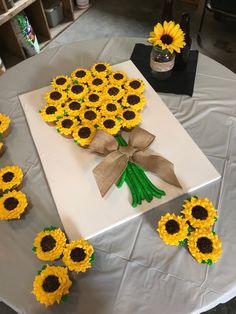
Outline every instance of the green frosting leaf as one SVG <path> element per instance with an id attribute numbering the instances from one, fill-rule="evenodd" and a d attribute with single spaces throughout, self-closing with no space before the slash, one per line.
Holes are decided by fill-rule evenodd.
<path id="1" fill-rule="evenodd" d="M 95 253 L 94 251 L 90 258 L 90 263 L 93 263 L 95 259 Z"/>
<path id="2" fill-rule="evenodd" d="M 32 250 L 34 252 L 36 252 L 36 247 L 33 247 Z"/>
<path id="3" fill-rule="evenodd" d="M 187 241 L 187 239 L 183 239 L 185 240 L 179 241 L 179 245 L 181 246 L 185 246 L 185 245 Z"/>
<path id="4" fill-rule="evenodd" d="M 65 302 L 68 300 L 68 295 L 63 295 L 61 298 L 60 302 L 64 303 Z"/>
<path id="5" fill-rule="evenodd" d="M 217 222 L 218 218 L 216 217 L 214 217 L 214 221 Z"/>
<path id="6" fill-rule="evenodd" d="M 79 83 L 78 80 L 73 80 L 74 85 L 75 84 L 78 84 Z"/>
<path id="7" fill-rule="evenodd" d="M 122 118 L 118 116 L 117 115 L 116 120 L 121 121 L 122 119 Z"/>
<path id="8" fill-rule="evenodd" d="M 208 259 L 207 262 L 208 265 L 212 265 L 213 263 L 211 259 Z"/>
<path id="9" fill-rule="evenodd" d="M 48 226 L 50 227 L 46 227 L 42 230 L 45 231 L 50 231 L 58 229 L 59 228 L 52 226 Z"/>

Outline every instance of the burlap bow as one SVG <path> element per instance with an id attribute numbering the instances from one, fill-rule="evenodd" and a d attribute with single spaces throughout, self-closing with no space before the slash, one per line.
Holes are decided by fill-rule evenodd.
<path id="1" fill-rule="evenodd" d="M 135 127 L 131 132 L 129 137 L 128 146 L 119 146 L 117 142 L 113 136 L 103 131 L 99 130 L 96 133 L 90 145 L 92 151 L 106 156 L 104 160 L 99 163 L 93 170 L 94 175 L 102 197 L 106 194 L 113 184 L 118 182 L 129 161 L 131 161 L 147 170 L 157 174 L 161 179 L 174 186 L 181 187 L 181 186 L 174 172 L 174 165 L 169 161 L 161 156 L 149 154 L 150 153 L 144 151 L 148 148 L 155 138 L 155 136 L 147 131 L 139 127 Z"/>

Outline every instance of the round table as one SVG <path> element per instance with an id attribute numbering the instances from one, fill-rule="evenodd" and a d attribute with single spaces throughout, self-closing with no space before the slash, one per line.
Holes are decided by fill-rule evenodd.
<path id="1" fill-rule="evenodd" d="M 114 64 L 129 59 L 135 43 L 146 41 L 136 38 L 107 38 L 97 40 L 80 42 L 45 50 L 40 54 L 23 62 L 6 72 L 0 79 L 0 111 L 10 116 L 12 120 L 12 130 L 6 141 L 7 150 L 0 160 L 1 167 L 11 164 L 19 165 L 24 170 L 24 182 L 22 191 L 26 193 L 30 204 L 27 213 L 22 220 L 17 221 L 1 222 L 0 233 L 0 294 L 1 300 L 20 313 L 34 314 L 49 313 L 143 314 L 159 313 L 180 314 L 199 313 L 231 298 L 236 294 L 236 270 L 235 266 L 236 250 L 235 240 L 236 236 L 236 195 L 235 191 L 236 173 L 236 102 L 236 75 L 221 65 L 200 53 L 199 57 L 193 97 L 164 94 L 159 95 L 220 173 L 222 179 L 199 190 L 195 194 L 210 198 L 219 211 L 219 218 L 215 229 L 223 243 L 223 254 L 217 264 L 210 266 L 197 263 L 185 249 L 167 246 L 161 241 L 156 231 L 156 223 L 165 212 L 178 212 L 186 195 L 179 198 L 165 205 L 94 238 L 90 242 L 95 246 L 96 258 L 93 268 L 83 275 L 73 275 L 73 284 L 67 303 L 46 308 L 37 302 L 32 293 L 32 283 L 37 272 L 43 265 L 31 251 L 34 237 L 43 227 L 51 225 L 62 227 L 62 225 L 53 200 L 19 100 L 17 95 L 48 85 L 52 77 L 61 74 L 70 74 L 73 69 L 79 66 L 88 67 L 99 60 Z"/>

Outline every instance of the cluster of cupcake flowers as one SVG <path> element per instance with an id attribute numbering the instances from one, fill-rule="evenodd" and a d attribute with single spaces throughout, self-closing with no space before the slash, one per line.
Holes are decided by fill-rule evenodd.
<path id="1" fill-rule="evenodd" d="M 6 220 L 19 219 L 25 211 L 28 204 L 27 198 L 25 194 L 19 190 L 22 184 L 23 177 L 23 173 L 21 168 L 17 166 L 7 166 L 0 169 L 0 220 Z"/>
<path id="2" fill-rule="evenodd" d="M 55 126 L 60 134 L 67 138 L 73 139 L 76 144 L 85 147 L 89 145 L 97 129 L 103 130 L 113 135 L 118 134 L 121 129 L 129 130 L 139 124 L 141 120 L 140 111 L 144 108 L 145 102 L 145 98 L 143 94 L 145 88 L 143 81 L 137 78 L 133 79 L 128 79 L 126 73 L 119 71 L 113 71 L 110 65 L 106 63 L 98 63 L 93 65 L 91 69 L 78 68 L 72 72 L 70 77 L 62 75 L 57 77 L 52 80 L 52 85 L 53 89 L 46 93 L 45 97 L 46 101 L 46 105 L 40 111 L 41 116 L 44 121 L 50 125 Z"/>
<path id="3" fill-rule="evenodd" d="M 4 145 L 3 140 L 9 135 L 10 131 L 10 120 L 9 116 L 8 116 L 4 114 L 0 113 L 0 158 L 4 152 Z"/>
<path id="4" fill-rule="evenodd" d="M 35 278 L 33 285 L 33 293 L 38 301 L 46 306 L 66 301 L 69 293 L 69 288 L 71 287 L 72 283 L 69 276 L 69 271 L 73 271 L 77 273 L 81 272 L 85 272 L 91 267 L 95 257 L 94 249 L 90 243 L 84 239 L 74 240 L 69 243 L 65 233 L 59 228 L 51 226 L 46 228 L 37 234 L 34 240 L 34 245 L 32 249 L 40 260 L 45 261 L 55 261 L 61 259 L 66 266 L 44 265 Z"/>
<path id="5" fill-rule="evenodd" d="M 189 199 L 184 201 L 182 211 L 183 216 L 168 213 L 159 219 L 157 230 L 161 238 L 166 244 L 178 246 L 179 245 L 183 246 L 186 244 L 192 256 L 200 263 L 211 265 L 217 261 L 221 255 L 222 249 L 222 245 L 216 233 L 211 230 L 218 217 L 217 211 L 210 200 L 206 198 L 199 198 L 195 196 Z"/>
<path id="6" fill-rule="evenodd" d="M 46 105 L 40 110 L 40 114 L 43 120 L 50 125 L 56 127 L 58 132 L 66 138 L 73 139 L 75 143 L 83 147 L 87 147 L 92 140 L 97 129 L 102 130 L 116 137 L 116 139 L 120 146 L 126 146 L 127 144 L 119 132 L 123 129 L 129 131 L 140 123 L 141 119 L 141 111 L 143 110 L 146 100 L 143 94 L 145 87 L 144 82 L 138 78 L 129 79 L 126 73 L 119 71 L 113 71 L 110 65 L 106 63 L 95 63 L 90 70 L 82 68 L 77 68 L 72 72 L 70 77 L 66 76 L 59 76 L 53 79 L 52 84 L 53 89 L 46 94 Z M 132 206 L 135 207 L 144 200 L 151 202 L 154 197 L 159 198 L 165 195 L 165 192 L 159 189 L 152 184 L 142 169 L 131 162 L 130 161 L 118 184 L 118 188 L 122 186 L 125 181 L 128 185 L 132 195 Z"/>

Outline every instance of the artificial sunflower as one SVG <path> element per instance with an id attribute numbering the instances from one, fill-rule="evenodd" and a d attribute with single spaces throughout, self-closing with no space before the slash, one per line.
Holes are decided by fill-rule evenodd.
<path id="1" fill-rule="evenodd" d="M 64 75 L 59 76 L 55 77 L 52 81 L 52 83 L 51 83 L 53 88 L 59 90 L 63 90 L 63 91 L 70 87 L 71 83 L 72 84 L 71 80 L 68 76 Z"/>
<path id="2" fill-rule="evenodd" d="M 63 299 L 63 297 L 69 293 L 69 289 L 72 283 L 68 275 L 68 270 L 66 267 L 58 266 L 53 266 L 45 265 L 35 278 L 33 285 L 33 290 L 32 292 L 40 303 L 45 304 L 46 306 L 54 304 L 55 302 L 60 303 Z"/>
<path id="3" fill-rule="evenodd" d="M 122 87 L 118 85 L 113 85 L 115 84 L 111 85 L 112 84 L 108 85 L 106 89 L 105 88 L 105 92 L 104 95 L 106 99 L 110 99 L 118 101 L 122 98 L 125 92 L 123 88 Z"/>
<path id="4" fill-rule="evenodd" d="M 81 112 L 80 117 L 80 118 L 82 122 L 82 124 L 85 123 L 90 123 L 94 125 L 96 125 L 100 118 L 100 112 L 93 108 L 89 108 L 85 109 Z"/>
<path id="5" fill-rule="evenodd" d="M 23 177 L 23 173 L 20 167 L 16 166 L 7 166 L 5 167 L 0 169 L 0 191 L 4 191 L 14 189 L 20 186 L 22 182 Z"/>
<path id="6" fill-rule="evenodd" d="M 121 128 L 121 124 L 120 120 L 116 119 L 116 117 L 114 117 L 110 116 L 110 117 L 101 118 L 99 122 L 99 129 L 100 129 L 112 135 L 116 135 L 120 130 Z"/>
<path id="7" fill-rule="evenodd" d="M 45 261 L 53 261 L 59 258 L 62 254 L 67 240 L 65 234 L 61 229 L 57 228 L 51 226 L 51 227 L 44 228 L 44 230 L 38 233 L 34 240 L 34 245 L 33 250 L 36 254 L 39 259 Z"/>
<path id="8" fill-rule="evenodd" d="M 134 92 L 129 92 L 123 97 L 122 102 L 122 106 L 126 107 L 127 108 L 132 108 L 136 110 L 142 110 L 145 104 L 146 100 L 144 96 L 140 94 L 138 94 Z"/>
<path id="9" fill-rule="evenodd" d="M 141 116 L 139 112 L 130 108 L 129 109 L 125 109 L 122 113 L 121 118 L 121 123 L 123 128 L 130 129 L 136 126 L 140 123 L 141 119 Z"/>
<path id="10" fill-rule="evenodd" d="M 84 68 L 79 68 L 75 69 L 71 74 L 71 77 L 74 83 L 78 84 L 83 83 L 88 83 L 91 77 L 91 72 L 88 70 Z"/>
<path id="11" fill-rule="evenodd" d="M 85 105 L 89 107 L 99 107 L 101 105 L 103 98 L 102 94 L 98 92 L 90 91 L 92 92 L 89 92 L 86 96 L 84 100 L 85 100 Z"/>
<path id="12" fill-rule="evenodd" d="M 161 239 L 167 244 L 177 246 L 182 243 L 186 241 L 185 240 L 188 236 L 188 225 L 185 219 L 180 216 L 178 216 L 174 214 L 167 213 L 166 215 L 162 216 L 158 223 L 158 227 L 157 230 L 159 233 Z"/>
<path id="13" fill-rule="evenodd" d="M 108 83 L 106 78 L 104 77 L 94 77 L 89 81 L 88 85 L 91 91 L 96 91 L 94 92 L 99 91 L 97 92 L 102 91 L 103 91 L 103 90 L 107 85 Z"/>
<path id="14" fill-rule="evenodd" d="M 127 78 L 127 77 L 126 73 L 119 71 L 114 71 L 116 72 L 112 72 L 109 76 L 109 82 L 113 85 L 122 85 L 126 82 Z"/>
<path id="15" fill-rule="evenodd" d="M 217 211 L 210 200 L 206 198 L 203 198 L 191 197 L 191 199 L 184 202 L 183 207 L 182 213 L 183 213 L 186 219 L 193 228 L 207 228 L 214 224 L 215 220 L 216 221 L 218 216 Z"/>
<path id="16" fill-rule="evenodd" d="M 122 109 L 120 104 L 117 101 L 109 100 L 105 102 L 104 102 L 100 109 L 101 113 L 101 115 L 105 117 L 112 116 L 116 116 L 121 114 L 122 113 Z"/>
<path id="17" fill-rule="evenodd" d="M 92 74 L 96 77 L 105 77 L 110 74 L 111 70 L 111 66 L 109 64 L 105 63 L 97 63 L 93 65 L 91 69 Z"/>
<path id="18" fill-rule="evenodd" d="M 154 26 L 154 30 L 150 33 L 150 37 L 148 41 L 155 46 L 160 46 L 163 50 L 167 49 L 172 53 L 175 51 L 180 54 L 180 49 L 184 47 L 185 45 L 184 38 L 185 36 L 179 24 L 175 24 L 173 21 L 167 22 L 165 20 L 163 25 L 159 23 Z"/>
<path id="19" fill-rule="evenodd" d="M 7 137 L 9 133 L 10 129 L 9 126 L 10 128 L 10 119 L 7 115 L 0 113 L 0 133 L 1 137 Z"/>
<path id="20" fill-rule="evenodd" d="M 40 110 L 40 114 L 42 118 L 42 119 L 50 125 L 55 125 L 57 120 L 63 117 L 64 115 L 64 109 L 60 106 L 55 105 L 51 104 L 45 106 Z"/>
<path id="21" fill-rule="evenodd" d="M 75 143 L 79 144 L 81 146 L 85 146 L 89 145 L 94 136 L 96 130 L 94 126 L 90 123 L 85 123 L 82 125 L 77 126 L 73 133 L 73 136 Z"/>
<path id="22" fill-rule="evenodd" d="M 211 265 L 211 264 L 216 262 L 221 255 L 222 250 L 221 246 L 222 246 L 221 242 L 216 234 L 208 229 L 197 229 L 189 235 L 188 242 L 188 247 L 190 252 L 195 259 L 200 263 L 208 264 Z"/>
<path id="23" fill-rule="evenodd" d="M 69 87 L 68 92 L 68 97 L 73 100 L 78 99 L 83 99 L 86 94 L 87 94 L 88 90 L 87 86 L 84 84 L 76 84 Z"/>
<path id="24" fill-rule="evenodd" d="M 61 105 L 65 103 L 67 99 L 67 93 L 61 90 L 58 90 L 54 89 L 47 93 L 46 93 L 45 97 L 47 104 L 57 105 Z"/>
<path id="25" fill-rule="evenodd" d="M 0 219 L 3 220 L 19 219 L 20 217 L 24 212 L 28 204 L 27 199 L 25 194 L 20 191 L 13 190 L 6 193 L 1 197 L 0 198 Z"/>
<path id="26" fill-rule="evenodd" d="M 133 93 L 137 94 L 140 94 L 144 92 L 145 87 L 144 83 L 141 79 L 137 78 L 132 79 L 128 80 L 125 84 L 125 89 L 129 90 L 127 91 L 131 93 L 135 92 Z"/>
<path id="27" fill-rule="evenodd" d="M 58 132 L 64 136 L 64 137 L 68 138 L 72 138 L 72 134 L 74 130 L 78 124 L 78 121 L 72 117 L 73 118 L 66 116 L 61 119 L 59 119 L 56 125 L 57 127 Z"/>
<path id="28" fill-rule="evenodd" d="M 89 242 L 84 239 L 79 239 L 81 240 L 75 240 L 68 244 L 66 246 L 63 253 L 63 256 L 62 260 L 69 270 L 77 272 L 84 272 L 89 268 L 91 268 L 91 263 L 93 260 L 94 254 L 94 250 L 92 246 Z"/>

